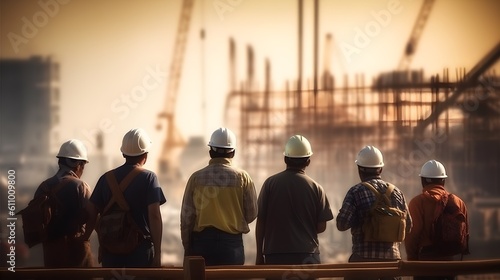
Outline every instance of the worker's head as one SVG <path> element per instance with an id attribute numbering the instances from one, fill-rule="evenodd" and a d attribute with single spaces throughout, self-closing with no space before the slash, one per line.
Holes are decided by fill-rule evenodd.
<path id="1" fill-rule="evenodd" d="M 147 155 L 151 147 L 152 143 L 151 139 L 148 135 L 143 129 L 139 128 L 135 128 L 128 131 L 124 136 L 122 142 L 121 151 L 125 159 L 129 162 L 139 163 L 145 161 L 141 164 L 144 164 L 147 158 Z"/>
<path id="2" fill-rule="evenodd" d="M 424 187 L 428 185 L 439 185 L 444 186 L 447 176 L 445 168 L 441 162 L 434 160 L 429 160 L 422 166 L 421 171 L 419 175 L 421 178 L 422 186 Z"/>
<path id="3" fill-rule="evenodd" d="M 295 135 L 290 137 L 285 145 L 285 148 L 283 153 L 285 162 L 287 167 L 302 168 L 307 167 L 310 163 L 310 157 L 313 153 L 310 143 L 304 136 L 300 135 Z"/>
<path id="4" fill-rule="evenodd" d="M 358 171 L 360 178 L 364 179 L 363 178 L 371 176 L 377 176 L 381 174 L 384 165 L 383 156 L 380 150 L 373 146 L 366 146 L 360 150 L 358 154 L 355 162 L 358 167 Z"/>
<path id="5" fill-rule="evenodd" d="M 74 139 L 70 139 L 62 144 L 56 157 L 59 159 L 58 162 L 59 166 L 69 167 L 78 177 L 82 176 L 84 170 L 85 164 L 89 162 L 88 159 L 87 150 L 84 144 L 80 140 Z"/>
<path id="6" fill-rule="evenodd" d="M 210 147 L 209 153 L 212 158 L 233 158 L 235 154 L 236 144 L 236 136 L 232 131 L 225 127 L 221 127 L 214 131 L 211 136 L 208 146 Z"/>

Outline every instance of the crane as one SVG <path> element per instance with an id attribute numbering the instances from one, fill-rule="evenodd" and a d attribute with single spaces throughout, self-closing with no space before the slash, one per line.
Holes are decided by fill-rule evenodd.
<path id="1" fill-rule="evenodd" d="M 398 67 L 398 71 L 408 71 L 414 54 L 420 39 L 421 35 L 426 24 L 431 11 L 435 0 L 424 0 L 424 1 L 417 17 L 417 19 L 414 25 L 408 41 L 405 48 L 404 53 L 399 63 Z"/>
<path id="2" fill-rule="evenodd" d="M 184 57 L 186 47 L 191 16 L 194 4 L 194 0 L 183 0 L 181 10 L 176 36 L 174 44 L 173 53 L 171 62 L 164 109 L 158 116 L 160 121 L 157 128 L 162 129 L 162 119 L 166 127 L 166 137 L 163 143 L 162 151 L 160 156 L 159 165 L 160 173 L 168 180 L 174 179 L 179 173 L 174 166 L 175 152 L 179 148 L 185 145 L 185 141 L 178 130 L 175 120 L 175 110 Z"/>
<path id="3" fill-rule="evenodd" d="M 393 71 L 382 73 L 375 80 L 373 86 L 378 89 L 385 87 L 391 87 L 395 85 L 395 83 L 406 83 L 410 81 L 410 66 L 422 33 L 426 24 L 435 0 L 424 0 L 407 42 L 402 56 L 396 69 Z"/>
<path id="4" fill-rule="evenodd" d="M 453 92 L 444 102 L 440 102 L 427 118 L 418 123 L 414 130 L 416 134 L 422 134 L 426 128 L 428 126 L 439 118 L 439 117 L 444 111 L 453 106 L 456 106 L 456 103 L 460 96 L 469 88 L 474 86 L 478 84 L 478 79 L 493 65 L 500 59 L 500 43 L 499 41 L 490 52 L 473 67 L 467 75 L 464 80 L 457 84 L 457 85 Z"/>
<path id="5" fill-rule="evenodd" d="M 411 63 L 421 36 L 430 14 L 435 0 L 424 0 L 405 47 L 403 54 L 395 71 L 381 73 L 374 82 L 373 86 L 378 90 L 384 88 L 393 88 L 395 108 L 395 116 L 398 121 L 402 120 L 403 114 L 402 108 L 400 105 L 402 101 L 401 90 L 397 88 L 400 85 L 415 82 L 422 79 L 422 72 L 414 71 L 410 71 L 410 65 Z M 382 114 L 387 115 L 389 112 L 387 107 L 382 108 Z"/>

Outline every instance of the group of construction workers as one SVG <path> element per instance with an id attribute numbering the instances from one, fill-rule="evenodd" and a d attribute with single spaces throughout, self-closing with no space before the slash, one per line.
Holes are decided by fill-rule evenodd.
<path id="1" fill-rule="evenodd" d="M 291 136 L 285 144 L 283 157 L 286 169 L 267 178 L 263 184 L 258 195 L 252 177 L 244 170 L 234 166 L 233 159 L 236 153 L 236 136 L 230 129 L 222 127 L 213 132 L 208 143 L 210 159 L 207 166 L 193 173 L 187 181 L 182 201 L 180 217 L 181 238 L 185 256 L 203 256 L 206 266 L 219 265 L 242 265 L 246 262 L 242 235 L 250 232 L 249 224 L 255 221 L 256 265 L 283 264 L 288 265 L 321 264 L 318 235 L 326 230 L 327 222 L 334 219 L 325 190 L 320 184 L 306 174 L 313 152 L 310 142 L 302 135 Z M 152 142 L 144 129 L 132 129 L 123 136 L 121 152 L 125 160 L 124 164 L 102 175 L 93 190 L 80 178 L 88 161 L 87 150 L 81 141 L 73 139 L 63 143 L 57 156 L 59 160 L 59 169 L 55 175 L 45 181 L 44 185 L 55 185 L 63 179 L 70 180 L 56 195 L 64 202 L 66 224 L 60 224 L 43 243 L 45 267 L 90 267 L 95 265 L 89 244 L 91 233 L 96 230 L 103 212 L 114 203 L 127 205 L 133 219 L 142 233 L 137 245 L 128 253 L 113 253 L 100 243 L 98 258 L 103 267 L 161 267 L 162 218 L 160 208 L 166 201 L 156 174 L 144 168 Z M 348 190 L 336 219 L 336 228 L 341 231 L 352 230 L 352 252 L 348 262 L 396 261 L 401 259 L 400 247 L 402 242 L 381 242 L 364 240 L 362 225 L 367 213 L 378 196 L 365 186 L 370 185 L 382 195 L 391 186 L 380 177 L 385 163 L 381 151 L 373 146 L 365 146 L 359 152 L 355 161 L 361 181 Z M 430 234 L 436 207 L 436 201 L 449 194 L 444 187 L 447 176 L 444 166 L 436 160 L 430 160 L 421 167 L 422 193 L 411 200 L 408 205 L 402 190 L 394 185 L 390 197 L 390 205 L 406 213 L 404 244 L 408 260 L 453 260 L 457 256 L 444 256 L 434 250 Z M 459 207 L 466 213 L 465 203 L 455 195 Z M 416 277 L 413 279 L 454 279 L 454 276 L 434 278 Z M 373 279 L 402 279 L 398 277 L 380 278 L 374 275 Z M 302 274 L 300 279 L 313 279 Z M 108 173 L 112 173 L 112 181 Z"/>

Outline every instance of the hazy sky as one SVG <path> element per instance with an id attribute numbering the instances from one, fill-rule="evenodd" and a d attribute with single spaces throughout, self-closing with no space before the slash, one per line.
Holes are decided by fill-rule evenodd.
<path id="1" fill-rule="evenodd" d="M 1 58 L 24 58 L 34 55 L 52 56 L 61 66 L 61 115 L 60 136 L 62 141 L 68 138 L 80 138 L 87 141 L 92 152 L 93 135 L 97 129 L 104 128 L 108 151 L 118 155 L 121 138 L 128 129 L 141 126 L 151 134 L 156 145 L 152 155 L 159 153 L 165 133 L 155 130 L 157 115 L 164 107 L 169 68 L 181 5 L 181 1 L 148 0 L 144 1 L 98 0 L 43 0 L 35 1 L 1 0 Z M 270 58 L 274 89 L 283 89 L 286 81 L 297 78 L 297 0 L 217 0 L 203 1 L 197 0 L 193 10 L 177 105 L 177 122 L 183 136 L 198 135 L 208 137 L 212 130 L 222 125 L 225 98 L 229 88 L 229 37 L 235 38 L 237 51 L 238 81 L 245 77 L 246 45 L 252 45 L 255 51 L 256 75 L 259 86 L 263 87 L 264 59 Z M 336 75 L 364 73 L 368 82 L 377 72 L 393 70 L 397 66 L 423 0 L 406 0 L 324 1 L 320 1 L 320 66 L 324 65 L 322 59 L 325 33 L 333 34 L 334 42 L 331 65 Z M 456 67 L 470 68 L 500 41 L 500 0 L 436 0 L 412 63 L 414 68 L 423 68 L 427 77 L 440 71 L 448 66 L 453 74 Z M 304 0 L 305 9 L 304 52 L 304 78 L 310 79 L 312 72 L 312 30 L 313 0 Z M 203 42 L 199 35 L 202 28 L 207 32 Z"/>

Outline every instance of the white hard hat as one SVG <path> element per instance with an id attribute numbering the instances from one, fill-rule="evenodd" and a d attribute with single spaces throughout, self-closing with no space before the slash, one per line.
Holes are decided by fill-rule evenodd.
<path id="1" fill-rule="evenodd" d="M 295 135 L 291 137 L 290 137 L 287 142 L 285 146 L 284 156 L 291 158 L 302 158 L 309 157 L 313 154 L 311 146 L 309 142 L 304 136 L 299 135 Z"/>
<path id="2" fill-rule="evenodd" d="M 433 160 L 429 160 L 422 166 L 421 171 L 419 175 L 420 177 L 429 178 L 446 178 L 448 177 L 446 173 L 445 167 L 439 161 Z"/>
<path id="3" fill-rule="evenodd" d="M 56 157 L 61 158 L 67 158 L 89 162 L 88 159 L 87 150 L 83 143 L 79 140 L 75 139 L 70 139 L 62 144 L 58 153 Z"/>
<path id="4" fill-rule="evenodd" d="M 226 128 L 222 127 L 214 131 L 211 136 L 208 146 L 218 148 L 231 149 L 235 149 L 236 147 L 236 137 L 234 133 L 230 130 Z"/>
<path id="5" fill-rule="evenodd" d="M 361 149 L 357 156 L 357 158 L 355 162 L 358 166 L 370 168 L 377 168 L 382 167 L 384 166 L 383 157 L 383 156 L 379 149 L 373 146 L 366 146 L 362 149 Z"/>
<path id="6" fill-rule="evenodd" d="M 152 144 L 152 141 L 144 130 L 140 128 L 135 128 L 137 129 L 132 129 L 125 134 L 122 141 L 121 151 L 124 155 L 129 156 L 138 156 L 148 152 Z"/>

